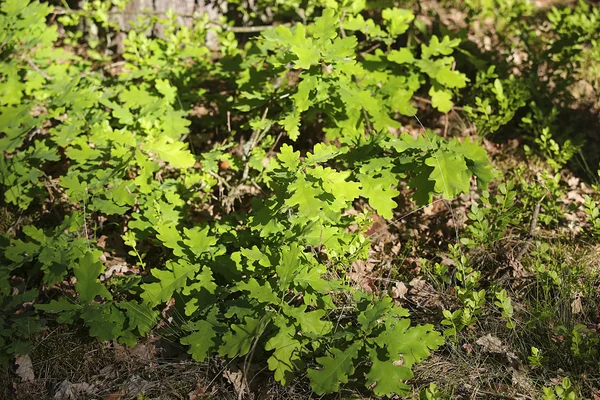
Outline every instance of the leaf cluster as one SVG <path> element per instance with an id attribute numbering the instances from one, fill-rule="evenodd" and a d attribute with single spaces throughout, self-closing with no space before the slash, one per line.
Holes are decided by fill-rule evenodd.
<path id="1" fill-rule="evenodd" d="M 395 117 L 415 112 L 410 98 L 425 86 L 435 109 L 449 111 L 456 91 L 466 86 L 467 76 L 453 69 L 452 55 L 461 40 L 433 35 L 426 43 L 362 54 L 355 35 L 377 25 L 375 39 L 388 44 L 408 31 L 415 16 L 409 9 L 383 9 L 381 24 L 362 17 L 359 1 L 340 5 L 351 17 L 328 7 L 313 21 L 266 30 L 242 49 L 233 35 L 203 18 L 192 28 L 176 25 L 173 13 L 158 21 L 165 26 L 163 37 L 149 37 L 144 33 L 157 18 L 138 24 L 124 39 L 123 69 L 115 73 L 96 56 L 76 54 L 59 45 L 56 24 L 45 24 L 52 7 L 35 3 L 8 1 L 0 9 L 3 24 L 0 75 L 0 181 L 3 205 L 27 214 L 37 210 L 46 217 L 0 236 L 0 306 L 9 317 L 1 319 L 0 344 L 2 359 L 29 351 L 24 343 L 51 315 L 59 323 L 84 323 L 92 337 L 133 345 L 152 330 L 188 346 L 192 357 L 199 361 L 218 356 L 266 363 L 278 381 L 286 385 L 303 369 L 317 394 L 338 392 L 343 384 L 359 384 L 379 395 L 408 394 L 413 367 L 444 343 L 432 324 L 412 325 L 407 311 L 387 296 L 368 294 L 350 285 L 346 273 L 354 261 L 367 259 L 370 245 L 365 222 L 370 212 L 392 219 L 403 182 L 410 188 L 414 202 L 422 206 L 437 196 L 451 198 L 470 190 L 473 178 L 484 189 L 492 178 L 485 150 L 470 140 L 445 140 L 428 130 L 418 137 L 391 131 L 401 126 Z M 189 113 L 203 104 L 229 108 L 227 136 L 210 136 Z M 213 200 L 226 187 L 232 197 L 252 184 L 257 196 L 236 208 L 234 199 L 227 208 Z M 310 135 L 313 124 L 321 124 L 328 143 Z M 218 53 L 205 43 L 210 35 L 218 37 Z M 220 210 L 204 220 L 197 215 L 216 208 Z M 248 141 L 236 147 L 236 134 Z M 159 320 L 166 314 L 174 324 Z M 279 146 L 277 134 L 287 142 Z"/>

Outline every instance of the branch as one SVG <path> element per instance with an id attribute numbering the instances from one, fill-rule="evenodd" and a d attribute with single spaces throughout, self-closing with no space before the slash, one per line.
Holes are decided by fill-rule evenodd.
<path id="1" fill-rule="evenodd" d="M 208 21 L 208 25 L 218 26 L 227 31 L 230 31 L 236 33 L 256 33 L 276 27 L 273 25 L 243 26 L 230 26 L 217 21 Z M 125 11 L 112 10 L 107 13 L 112 16 L 136 16 L 140 15 L 153 16 L 165 16 L 167 11 L 154 11 L 150 10 L 134 11 Z M 53 15 L 76 14 L 91 14 L 93 11 L 79 10 L 73 10 L 57 7 L 53 11 Z M 192 14 L 174 13 L 175 16 L 183 18 L 197 19 L 202 14 Z M 280 25 L 287 26 L 292 26 L 288 22 Z"/>
<path id="2" fill-rule="evenodd" d="M 529 237 L 523 248 L 521 249 L 516 258 L 517 261 L 520 261 L 526 252 L 529 248 L 535 236 L 535 232 L 538 219 L 541 206 L 542 198 L 535 206 L 530 227 Z"/>
<path id="3" fill-rule="evenodd" d="M 36 71 L 42 75 L 46 80 L 51 81 L 54 79 L 48 75 L 35 64 L 31 59 L 27 58 L 26 60 L 31 67 Z"/>
<path id="4" fill-rule="evenodd" d="M 413 96 L 412 99 L 413 99 L 420 102 L 428 104 L 432 104 L 432 101 L 428 99 L 418 96 Z M 452 109 L 457 110 L 463 110 L 463 108 L 458 106 L 452 106 Z"/>

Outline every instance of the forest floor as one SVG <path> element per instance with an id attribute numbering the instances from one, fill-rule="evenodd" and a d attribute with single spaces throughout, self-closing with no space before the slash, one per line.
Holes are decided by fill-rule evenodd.
<path id="1" fill-rule="evenodd" d="M 479 140 L 489 156 L 495 174 L 487 197 L 476 189 L 474 181 L 470 192 L 447 200 L 437 197 L 426 206 L 416 207 L 410 199 L 411 189 L 401 182 L 393 218 L 385 220 L 374 213 L 367 235 L 371 243 L 367 259 L 355 261 L 348 268 L 348 279 L 354 289 L 379 295 L 389 295 L 396 304 L 409 310 L 412 324 L 433 324 L 438 331 L 445 332 L 446 343 L 414 368 L 414 378 L 410 380 L 414 399 L 571 399 L 572 385 L 581 398 L 600 399 L 600 232 L 591 233 L 600 217 L 594 215 L 592 198 L 599 204 L 599 177 L 589 165 L 596 165 L 600 156 L 600 104 L 593 87 L 599 83 L 590 78 L 570 87 L 571 112 L 557 121 L 558 130 L 570 125 L 586 143 L 565 161 L 559 160 L 559 152 L 543 154 L 528 149 L 536 141 L 519 135 L 514 120 L 495 133 L 483 137 L 460 104 L 444 114 L 432 108 L 432 101 L 415 96 L 417 118 L 399 116 L 402 126 L 392 134 L 406 133 L 418 138 L 425 126 L 441 137 Z M 12 361 L 8 368 L 0 371 L 0 399 L 106 399 L 178 399 L 183 400 L 222 399 L 372 399 L 365 390 L 342 387 L 337 394 L 317 396 L 311 389 L 307 375 L 301 370 L 286 387 L 275 381 L 265 362 L 245 365 L 243 357 L 226 358 L 214 356 L 203 362 L 193 361 L 188 346 L 180 345 L 181 327 L 169 312 L 170 304 L 160 316 L 158 325 L 131 348 L 114 341 L 97 341 L 81 323 L 63 325 L 49 319 L 43 330 L 31 336 L 31 352 Z M 226 180 L 235 175 L 226 161 L 219 161 L 219 181 L 210 195 L 224 209 L 247 210 L 256 194 L 251 186 L 246 193 L 223 195 L 230 187 Z M 427 12 L 445 2 L 424 1 L 418 6 L 426 26 L 446 25 L 457 31 L 464 26 L 465 13 L 453 9 L 429 19 Z M 0 233 L 10 235 L 32 221 L 41 221 L 36 214 L 16 219 L 16 205 L 0 204 Z M 470 43 L 488 49 L 492 20 L 468 32 Z M 456 277 L 462 256 L 475 268 L 466 275 L 477 276 L 471 287 Z M 214 117 L 198 103 L 188 116 L 196 128 Z M 469 306 L 475 315 L 458 328 L 462 316 L 449 312 L 467 309 L 464 295 L 477 304 Z M 232 160 L 243 152 L 243 144 L 233 142 L 227 154 Z M 540 13 L 565 2 L 537 1 Z M 94 237 L 98 249 L 107 249 L 108 236 Z M 310 148 L 319 137 L 297 142 L 298 147 Z M 355 210 L 369 209 L 367 204 L 357 199 Z M 511 196 L 519 198 L 518 204 L 502 205 Z M 477 293 L 484 289 L 488 296 L 478 304 Z M 209 142 L 200 133 L 196 138 L 201 146 Z M 93 222 L 100 226 L 105 222 L 97 213 Z M 164 261 L 149 254 L 148 263 Z M 266 156 L 274 156 L 275 143 Z M 122 61 L 115 55 L 114 64 Z"/>

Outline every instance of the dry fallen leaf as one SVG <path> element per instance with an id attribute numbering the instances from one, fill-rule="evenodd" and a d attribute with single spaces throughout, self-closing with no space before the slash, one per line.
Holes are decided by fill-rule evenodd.
<path id="1" fill-rule="evenodd" d="M 188 400 L 200 400 L 208 398 L 212 398 L 216 395 L 217 391 L 216 387 L 214 387 L 209 391 L 210 387 L 205 385 L 198 381 L 194 390 L 188 393 Z"/>
<path id="2" fill-rule="evenodd" d="M 144 394 L 147 391 L 155 386 L 155 383 L 149 382 L 137 375 L 132 375 L 125 384 L 125 392 L 128 396 L 132 397 L 136 397 L 140 394 Z"/>
<path id="3" fill-rule="evenodd" d="M 352 269 L 347 276 L 354 282 L 367 292 L 372 293 L 376 290 L 376 287 L 372 281 L 372 271 L 374 267 L 373 264 L 366 262 L 362 260 L 357 260 L 352 263 Z"/>
<path id="4" fill-rule="evenodd" d="M 393 299 L 404 299 L 406 294 L 408 293 L 408 289 L 404 283 L 402 282 L 396 282 L 395 286 L 391 288 L 391 292 L 390 294 Z"/>
<path id="5" fill-rule="evenodd" d="M 248 392 L 245 381 L 243 375 L 242 371 L 238 371 L 226 370 L 223 375 L 229 382 L 234 388 L 235 392 L 239 395 Z"/>
<path id="6" fill-rule="evenodd" d="M 516 353 L 511 352 L 506 345 L 502 343 L 500 339 L 490 334 L 481 337 L 475 342 L 482 347 L 484 352 L 501 354 L 505 355 L 511 364 L 519 358 L 514 354 Z"/>
<path id="7" fill-rule="evenodd" d="M 580 180 L 579 178 L 572 176 L 566 180 L 567 185 L 571 188 L 576 188 L 579 186 Z"/>
<path id="8" fill-rule="evenodd" d="M 585 200 L 583 196 L 577 191 L 576 190 L 572 190 L 572 191 L 567 192 L 567 199 L 578 203 L 583 204 Z"/>
<path id="9" fill-rule="evenodd" d="M 473 351 L 473 346 L 471 344 L 467 343 L 466 342 L 463 346 L 463 349 L 466 351 L 467 355 L 471 354 Z"/>
<path id="10" fill-rule="evenodd" d="M 420 277 L 415 277 L 409 284 L 410 288 L 411 286 L 410 293 L 411 299 L 415 301 L 418 305 L 424 306 L 441 307 L 443 303 L 442 299 L 439 293 L 435 291 L 433 287 L 426 281 Z"/>
<path id="11" fill-rule="evenodd" d="M 149 344 L 140 343 L 131 349 L 131 355 L 136 359 L 141 362 L 150 363 L 156 359 L 156 355 L 157 349 L 155 345 Z"/>
<path id="12" fill-rule="evenodd" d="M 101 275 L 101 280 L 109 279 L 113 276 L 123 276 L 130 270 L 126 262 L 120 258 L 116 260 L 110 260 L 113 262 L 107 262 L 105 263 L 108 268 L 106 270 L 102 277 Z"/>
<path id="13" fill-rule="evenodd" d="M 582 301 L 583 294 L 580 292 L 576 292 L 573 297 L 575 297 L 574 298 L 571 304 L 572 313 L 574 314 L 578 314 L 583 312 Z"/>
<path id="14" fill-rule="evenodd" d="M 400 354 L 400 358 L 399 359 L 394 361 L 393 364 L 393 365 L 398 366 L 402 366 L 404 365 L 404 361 L 403 356 L 404 355 Z"/>
<path id="15" fill-rule="evenodd" d="M 103 396 L 103 400 L 120 400 L 123 396 L 124 395 L 122 391 L 118 391 L 113 393 L 112 393 L 104 397 Z"/>
<path id="16" fill-rule="evenodd" d="M 505 347 L 500 339 L 490 334 L 481 337 L 475 342 L 482 347 L 484 352 L 495 353 L 505 353 Z"/>
<path id="17" fill-rule="evenodd" d="M 67 380 L 64 380 L 59 386 L 54 397 L 55 400 L 77 400 L 83 398 L 94 398 L 95 386 L 87 383 L 76 383 L 74 384 Z"/>
<path id="18" fill-rule="evenodd" d="M 534 395 L 538 392 L 530 377 L 525 373 L 519 369 L 511 368 L 512 376 L 512 384 L 517 387 L 521 391 L 531 395 Z"/>
<path id="19" fill-rule="evenodd" d="M 108 238 L 106 235 L 102 235 L 98 238 L 97 242 L 97 246 L 100 248 L 105 249 L 106 247 L 106 242 Z"/>
<path id="20" fill-rule="evenodd" d="M 368 230 L 367 229 L 366 235 L 371 239 L 372 243 L 386 243 L 390 238 L 390 233 L 388 224 L 386 220 L 376 214 L 372 214 L 370 217 L 372 221 L 372 223 Z"/>
<path id="21" fill-rule="evenodd" d="M 410 283 L 409 284 L 414 292 L 418 292 L 424 290 L 426 286 L 427 282 L 423 279 L 421 277 L 417 277 L 413 279 L 412 279 Z"/>
<path id="22" fill-rule="evenodd" d="M 22 356 L 17 356 L 15 362 L 18 367 L 15 373 L 21 378 L 22 382 L 32 382 L 35 380 L 35 376 L 31 359 L 27 354 Z"/>

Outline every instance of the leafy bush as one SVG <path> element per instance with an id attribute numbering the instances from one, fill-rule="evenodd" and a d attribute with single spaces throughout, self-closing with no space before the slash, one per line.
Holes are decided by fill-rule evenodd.
<path id="1" fill-rule="evenodd" d="M 0 222 L 0 363 L 30 352 L 34 335 L 52 323 L 84 325 L 92 338 L 133 346 L 151 332 L 183 345 L 193 359 L 200 362 L 216 357 L 240 361 L 245 379 L 252 364 L 262 364 L 281 385 L 304 378 L 318 396 L 352 388 L 379 396 L 410 395 L 414 368 L 450 339 L 448 350 L 461 356 L 474 351 L 468 342 L 481 326 L 511 339 L 519 350 L 502 350 L 511 363 L 521 357 L 541 379 L 567 354 L 565 366 L 578 373 L 594 367 L 600 347 L 591 325 L 569 313 L 583 297 L 582 315 L 595 308 L 593 274 L 580 257 L 572 263 L 568 251 L 535 232 L 562 228 L 581 213 L 587 240 L 599 237 L 597 194 L 590 191 L 576 203 L 565 205 L 566 164 L 584 150 L 583 139 L 569 136 L 564 117 L 583 102 L 573 96 L 573 86 L 585 80 L 593 83 L 598 39 L 598 10 L 585 4 L 541 13 L 530 2 L 487 0 L 455 2 L 469 29 L 490 19 L 496 24 L 491 43 L 473 47 L 477 37 L 436 20 L 433 25 L 425 12 L 360 1 L 230 1 L 225 18 L 197 14 L 192 27 L 178 25 L 175 13 L 141 16 L 122 37 L 120 56 L 112 53 L 118 28 L 109 15 L 125 5 L 120 1 L 85 3 L 81 10 L 56 10 L 44 3 L 9 0 L 0 4 L 0 207 L 12 217 Z M 422 261 L 414 269 L 400 271 L 398 243 L 378 244 L 374 220 L 400 221 L 406 208 L 434 206 L 435 196 L 447 200 L 453 225 L 436 222 L 442 229 L 403 254 Z M 493 172 L 487 153 L 472 137 L 447 137 L 449 119 L 468 116 L 480 136 L 513 130 L 527 140 L 523 152 L 535 167 L 505 167 L 509 173 Z M 427 271 L 436 311 L 422 314 L 421 306 L 384 286 L 398 278 L 406 281 Z M 357 265 L 370 261 L 375 251 L 395 253 L 387 262 L 391 273 L 367 288 L 358 286 L 352 274 Z M 445 123 L 443 136 L 430 129 L 414 130 L 402 123 L 422 112 L 417 103 L 429 108 L 427 126 Z M 568 379 L 553 388 L 536 386 L 548 398 L 574 398 L 577 392 Z M 419 398 L 440 398 L 454 391 L 420 379 Z M 452 207 L 465 206 L 466 226 L 460 225 Z M 411 297 L 419 294 L 419 279 L 409 284 Z M 78 28 L 83 22 L 92 29 L 86 34 Z M 520 288 L 511 279 L 527 282 Z"/>
<path id="2" fill-rule="evenodd" d="M 392 218 L 400 180 L 408 183 L 418 204 L 428 203 L 434 194 L 452 197 L 469 190 L 473 175 L 484 188 L 491 177 L 486 152 L 471 141 L 446 141 L 429 131 L 418 137 L 392 135 L 387 128 L 400 126 L 390 115 L 411 112 L 409 100 L 428 76 L 433 105 L 443 111 L 451 107 L 451 89 L 464 87 L 467 77 L 451 69 L 451 54 L 460 41 L 435 36 L 419 50 L 406 47 L 357 59 L 357 39 L 344 33 L 378 26 L 378 39 L 391 42 L 406 31 L 413 16 L 409 10 L 384 9 L 382 27 L 355 14 L 342 25 L 340 15 L 329 8 L 311 23 L 267 30 L 242 51 L 229 33 L 210 26 L 206 18 L 192 28 L 175 26 L 173 16 L 157 20 L 165 26 L 163 38 L 146 38 L 142 23 L 124 40 L 124 67 L 112 77 L 104 75 L 103 66 L 56 46 L 58 28 L 44 24 L 50 6 L 12 1 L 2 4 L 3 33 L 2 96 L 1 182 L 6 204 L 25 213 L 35 208 L 58 210 L 45 224 L 25 225 L 16 237 L 2 236 L 2 294 L 6 310 L 25 309 L 2 323 L 3 356 L 28 352 L 23 341 L 52 313 L 60 324 L 82 320 L 92 336 L 131 345 L 156 327 L 160 312 L 170 313 L 184 332 L 178 335 L 198 362 L 217 355 L 232 358 L 245 357 L 246 367 L 255 359 L 265 360 L 278 381 L 285 384 L 308 363 L 312 388 L 317 394 L 335 392 L 353 376 L 379 395 L 408 394 L 411 368 L 444 343 L 431 324 L 411 326 L 407 310 L 382 297 L 355 290 L 344 275 L 348 265 L 367 256 L 366 214 L 351 213 L 360 198 L 384 218 Z M 234 96 L 217 100 L 240 111 L 228 117 L 253 130 L 241 156 L 232 157 L 223 146 L 203 147 L 198 156 L 184 139 L 195 135 L 184 106 L 206 102 L 210 86 L 219 81 L 233 86 Z M 218 161 L 231 160 L 231 171 L 243 171 L 239 184 L 256 177 L 260 194 L 248 209 L 200 223 L 191 214 L 209 202 L 213 190 L 224 183 Z M 284 133 L 291 142 L 301 140 L 318 120 L 329 138 L 339 144 L 317 144 L 303 155 L 285 143 L 274 158 L 267 154 L 267 146 L 277 147 L 267 134 Z M 209 30 L 219 35 L 221 58 L 204 44 Z M 98 244 L 96 238 L 110 235 L 117 240 L 110 247 L 129 247 L 128 255 Z M 107 258 L 133 265 L 126 274 L 107 266 Z M 294 74 L 298 83 L 284 82 Z"/>
<path id="3" fill-rule="evenodd" d="M 596 56 L 600 47 L 600 10 L 581 0 L 573 7 L 552 8 L 547 12 L 536 9 L 530 1 L 468 0 L 459 5 L 467 13 L 470 26 L 488 26 L 493 20 L 494 32 L 489 42 L 483 45 L 484 54 L 467 54 L 467 61 L 477 66 L 477 77 L 466 97 L 465 112 L 474 122 L 480 134 L 487 135 L 500 130 L 506 134 L 518 124 L 520 133 L 558 169 L 568 161 L 587 141 L 584 122 L 578 119 L 574 111 L 586 103 L 590 106 L 596 106 L 599 92 Z M 482 68 L 489 57 L 494 58 L 492 65 Z M 589 158 L 597 162 L 594 154 L 589 154 Z M 580 85 L 587 88 L 583 93 L 579 89 Z"/>

